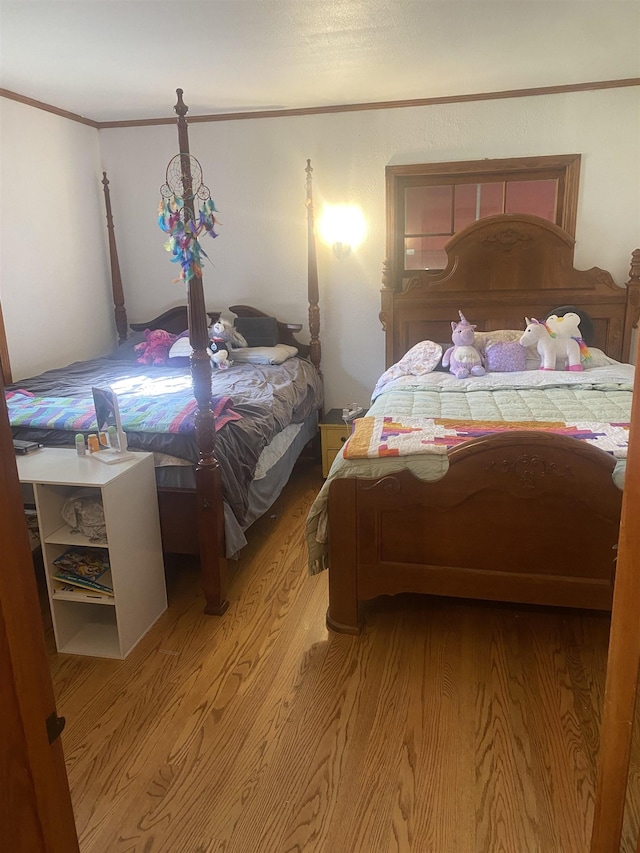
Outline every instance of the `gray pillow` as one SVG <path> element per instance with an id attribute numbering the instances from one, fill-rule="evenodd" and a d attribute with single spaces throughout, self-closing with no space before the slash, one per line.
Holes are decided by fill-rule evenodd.
<path id="1" fill-rule="evenodd" d="M 239 333 L 243 335 L 246 340 L 249 347 L 271 347 L 276 345 L 280 342 L 276 317 L 237 317 L 234 321 L 234 326 Z"/>
<path id="2" fill-rule="evenodd" d="M 111 360 L 124 361 L 136 361 L 138 356 L 134 348 L 136 345 L 145 341 L 145 337 L 143 332 L 133 332 L 126 341 L 121 344 L 114 350 L 104 357 Z"/>

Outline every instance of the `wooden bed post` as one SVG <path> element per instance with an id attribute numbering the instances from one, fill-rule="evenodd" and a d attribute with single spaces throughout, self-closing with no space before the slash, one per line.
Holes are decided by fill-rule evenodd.
<path id="1" fill-rule="evenodd" d="M 229 607 L 226 597 L 226 560 L 224 546 L 224 519 L 221 472 L 215 454 L 215 418 L 211 405 L 212 384 L 211 365 L 208 348 L 208 328 L 202 277 L 195 273 L 187 284 L 189 338 L 193 350 L 190 363 L 194 393 L 197 403 L 195 422 L 196 441 L 199 449 L 199 461 L 196 468 L 197 521 L 201 569 L 201 581 L 206 599 L 205 614 L 220 615 Z M 183 89 L 176 89 L 178 100 L 174 108 L 178 118 L 177 122 L 184 198 L 185 221 L 195 221 L 195 217 L 186 114 L 188 110 L 182 99 Z"/>
<path id="2" fill-rule="evenodd" d="M 104 190 L 109 247 L 112 290 L 115 320 L 119 344 L 124 342 L 127 338 L 128 334 L 127 317 L 124 305 L 124 298 L 121 275 L 119 265 L 110 197 L 109 181 L 104 171 L 102 182 Z"/>
<path id="3" fill-rule="evenodd" d="M 629 274 L 629 279 L 626 285 L 628 293 L 628 309 L 626 313 L 625 320 L 623 343 L 623 353 L 631 354 L 631 339 L 633 330 L 637 328 L 640 315 L 640 249 L 636 249 L 632 254 L 631 264 Z"/>
<path id="4" fill-rule="evenodd" d="M 308 301 L 309 307 L 308 311 L 310 338 L 310 358 L 315 367 L 320 371 L 321 353 L 321 347 L 319 335 L 320 331 L 319 293 L 314 221 L 314 210 L 312 192 L 312 172 L 311 161 L 307 158 L 306 198 L 308 233 Z"/>

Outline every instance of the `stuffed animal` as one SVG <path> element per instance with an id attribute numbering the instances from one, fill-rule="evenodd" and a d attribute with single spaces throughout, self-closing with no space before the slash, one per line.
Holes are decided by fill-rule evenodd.
<path id="1" fill-rule="evenodd" d="M 159 366 L 167 363 L 170 349 L 177 336 L 161 329 L 152 330 L 148 329 L 144 330 L 145 341 L 138 344 L 134 347 L 134 351 L 138 354 L 137 362 L 143 364 Z"/>
<path id="2" fill-rule="evenodd" d="M 458 378 L 464 378 L 470 375 L 480 376 L 485 374 L 485 370 L 480 352 L 475 345 L 475 332 L 476 326 L 469 323 L 460 310 L 460 322 L 451 321 L 453 345 L 447 349 L 442 358 L 442 365 L 450 368 L 450 372 Z"/>
<path id="3" fill-rule="evenodd" d="M 561 316 L 554 314 L 549 315 L 544 322 L 551 334 L 563 337 L 569 337 L 577 339 L 581 339 L 582 335 L 579 326 L 581 319 L 577 313 L 569 312 Z"/>
<path id="4" fill-rule="evenodd" d="M 230 352 L 235 348 L 247 347 L 247 340 L 227 321 L 220 319 L 214 322 L 209 331 L 209 349 L 212 362 L 222 369 L 228 368 L 232 362 Z"/>
<path id="5" fill-rule="evenodd" d="M 582 318 L 578 313 L 567 311 L 565 314 L 559 314 L 553 313 L 547 316 L 545 324 L 549 330 L 552 337 L 567 338 L 571 338 L 578 343 L 581 367 L 576 367 L 570 360 L 568 363 L 568 369 L 573 370 L 582 370 L 585 364 L 589 365 L 591 361 L 591 356 L 587 345 L 584 339 L 580 326 L 583 322 Z"/>
<path id="6" fill-rule="evenodd" d="M 534 318 L 525 318 L 526 328 L 520 340 L 520 344 L 524 346 L 536 346 L 541 358 L 541 370 L 555 370 L 557 361 L 559 357 L 565 358 L 567 362 L 567 369 L 571 371 L 582 371 L 580 342 L 576 338 L 569 336 L 564 336 L 551 332 L 548 326 Z M 574 326 L 573 320 L 570 320 L 566 328 L 570 331 Z M 565 317 L 576 317 L 578 324 L 580 318 L 575 315 L 565 315 Z"/>

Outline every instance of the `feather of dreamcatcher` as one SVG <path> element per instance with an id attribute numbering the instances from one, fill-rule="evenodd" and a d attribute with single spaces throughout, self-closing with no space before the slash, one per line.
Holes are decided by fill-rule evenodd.
<path id="1" fill-rule="evenodd" d="M 213 227 L 217 225 L 216 215 L 217 211 L 213 199 L 200 197 L 199 209 L 191 211 L 193 215 L 185 222 L 184 218 L 185 212 L 183 199 L 175 194 L 170 194 L 172 189 L 168 181 L 161 190 L 162 196 L 158 210 L 158 226 L 170 236 L 164 245 L 165 249 L 171 256 L 171 263 L 180 263 L 181 271 L 179 280 L 187 284 L 196 276 L 201 276 L 203 259 L 210 260 L 198 240 L 203 231 L 213 238 L 219 236 Z"/>

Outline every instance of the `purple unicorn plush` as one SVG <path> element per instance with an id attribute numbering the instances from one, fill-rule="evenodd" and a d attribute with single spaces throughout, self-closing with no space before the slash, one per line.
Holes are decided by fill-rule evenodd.
<path id="1" fill-rule="evenodd" d="M 480 376 L 485 374 L 485 369 L 482 364 L 482 357 L 474 342 L 476 325 L 470 324 L 459 310 L 460 319 L 458 323 L 452 321 L 452 340 L 454 345 L 448 348 L 442 358 L 442 365 L 450 368 L 450 372 L 458 378 L 464 378 L 470 375 Z"/>

